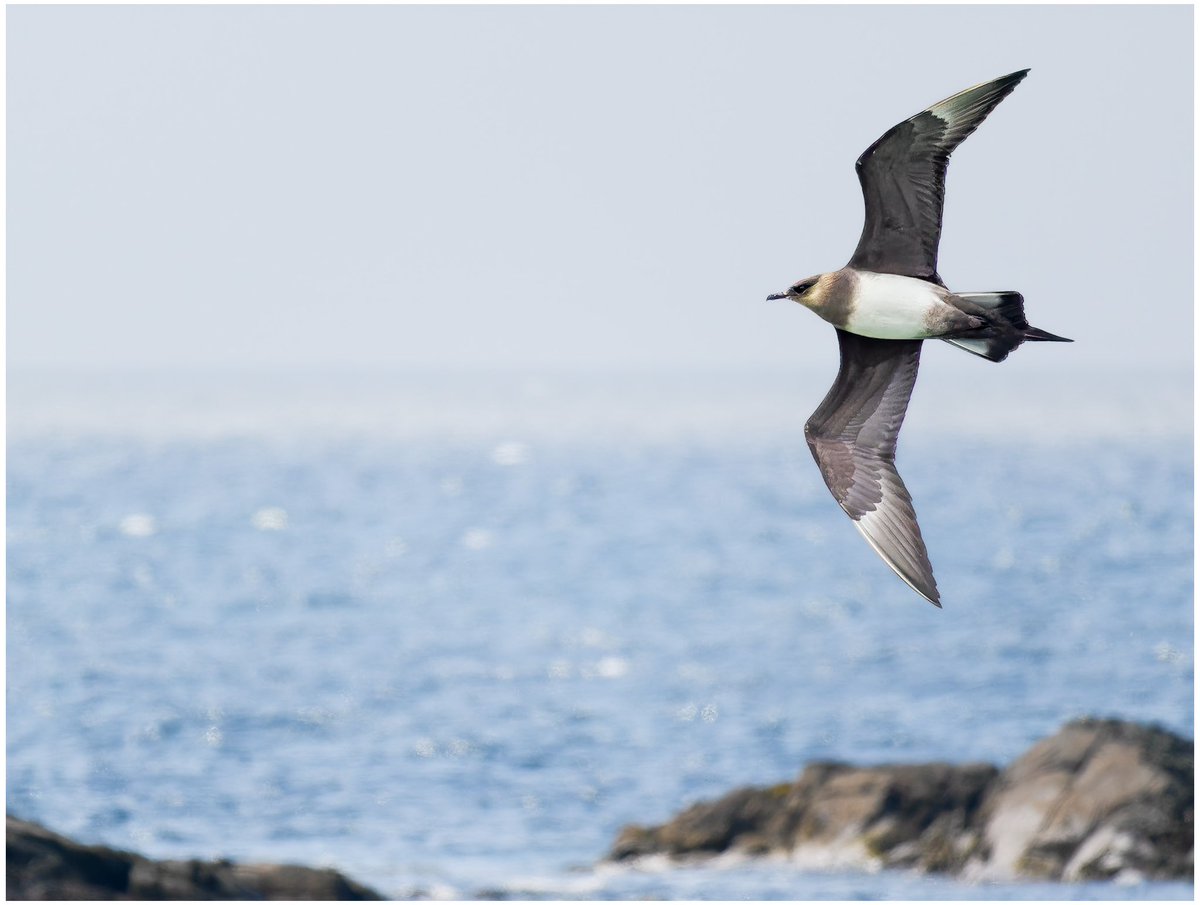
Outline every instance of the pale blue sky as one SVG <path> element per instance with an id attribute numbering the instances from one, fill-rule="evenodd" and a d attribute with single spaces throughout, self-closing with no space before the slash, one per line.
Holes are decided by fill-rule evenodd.
<path id="1" fill-rule="evenodd" d="M 836 360 L 832 330 L 801 308 L 763 300 L 796 278 L 843 265 L 857 241 L 863 212 L 852 162 L 867 145 L 895 122 L 964 87 L 1027 66 L 1033 73 L 956 154 L 950 169 L 940 269 L 952 289 L 1021 289 L 1032 322 L 1078 343 L 1022 349 L 1004 368 L 1056 371 L 1085 367 L 1190 366 L 1192 351 L 1192 10 L 1188 7 L 25 7 L 8 9 L 8 354 L 10 365 L 155 366 L 543 366 L 780 367 Z M 946 347 L 949 372 L 975 374 L 989 365 Z"/>

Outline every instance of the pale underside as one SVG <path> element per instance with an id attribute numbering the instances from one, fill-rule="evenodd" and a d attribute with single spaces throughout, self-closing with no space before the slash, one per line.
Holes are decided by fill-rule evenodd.
<path id="1" fill-rule="evenodd" d="M 843 328 L 862 336 L 884 339 L 923 339 L 933 336 L 931 325 L 955 313 L 944 297 L 949 294 L 930 282 L 898 275 L 858 271 L 856 275 L 854 303 Z"/>

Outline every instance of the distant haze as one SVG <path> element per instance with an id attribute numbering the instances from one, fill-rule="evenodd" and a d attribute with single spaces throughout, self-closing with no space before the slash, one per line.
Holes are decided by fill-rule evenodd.
<path id="1" fill-rule="evenodd" d="M 805 310 L 764 298 L 797 278 L 844 265 L 861 229 L 862 203 L 852 163 L 892 124 L 967 86 L 1027 66 L 1033 73 L 957 152 L 950 167 L 940 272 L 953 289 L 1021 289 L 1033 324 L 1077 339 L 1076 345 L 1024 348 L 1002 367 L 1035 371 L 1191 365 L 1193 270 L 1193 10 L 1174 7 L 715 7 L 123 7 L 19 6 L 8 9 L 8 361 L 15 366 L 145 367 L 344 366 L 790 367 L 835 362 L 832 330 Z M 946 347 L 937 350 L 949 373 L 977 374 L 994 367 Z"/>

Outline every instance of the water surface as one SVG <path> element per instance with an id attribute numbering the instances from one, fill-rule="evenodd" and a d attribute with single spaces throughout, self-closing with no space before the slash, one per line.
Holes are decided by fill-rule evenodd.
<path id="1" fill-rule="evenodd" d="M 802 441 L 802 419 L 823 393 L 827 375 L 564 378 L 548 375 L 320 379 L 17 376 L 10 384 L 8 467 L 8 810 L 66 833 L 160 857 L 214 856 L 333 865 L 390 895 L 628 898 L 1191 898 L 1191 884 L 978 886 L 904 873 L 801 873 L 782 862 L 595 866 L 624 823 L 653 822 L 738 785 L 784 781 L 815 757 L 859 763 L 984 760 L 1003 765 L 1069 719 L 1086 714 L 1152 721 L 1192 736 L 1192 465 L 1190 384 L 1121 383 L 1104 404 L 1078 385 L 1052 384 L 979 417 L 979 394 L 1003 401 L 1014 386 L 933 387 L 915 402 L 899 453 L 944 595 L 944 611 L 925 604 L 879 562 L 830 499 Z"/>

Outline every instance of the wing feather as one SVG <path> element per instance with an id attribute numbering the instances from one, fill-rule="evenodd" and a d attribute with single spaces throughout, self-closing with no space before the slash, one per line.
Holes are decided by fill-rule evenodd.
<path id="1" fill-rule="evenodd" d="M 965 90 L 892 127 L 865 151 L 855 164 L 865 202 L 865 221 L 860 241 L 848 265 L 857 269 L 910 276 L 941 284 L 936 268 L 942 221 L 945 175 L 951 153 L 1023 79 L 1029 70 L 1022 70 Z"/>
<path id="2" fill-rule="evenodd" d="M 828 488 L 875 551 L 907 584 L 935 605 L 940 606 L 936 583 L 909 494 L 894 465 L 896 443 L 918 371 L 922 340 L 883 340 L 859 336 L 839 329 L 840 369 L 832 388 L 805 426 L 806 440 Z"/>

